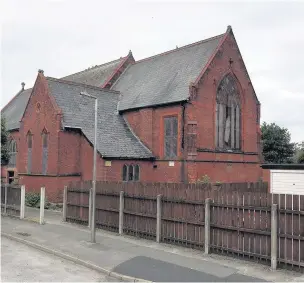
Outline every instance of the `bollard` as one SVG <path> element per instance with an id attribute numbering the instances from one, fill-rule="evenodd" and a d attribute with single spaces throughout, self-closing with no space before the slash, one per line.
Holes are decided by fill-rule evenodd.
<path id="1" fill-rule="evenodd" d="M 21 187 L 21 196 L 20 211 L 20 219 L 24 219 L 25 215 L 25 187 L 23 184 Z"/>
<path id="2" fill-rule="evenodd" d="M 40 202 L 40 223 L 41 225 L 44 224 L 44 214 L 45 198 L 45 187 L 41 187 Z"/>
<path id="3" fill-rule="evenodd" d="M 4 213 L 7 214 L 7 197 L 8 189 L 8 185 L 6 182 L 5 187 L 5 198 L 4 209 Z"/>
<path id="4" fill-rule="evenodd" d="M 122 235 L 123 233 L 123 224 L 124 212 L 123 214 L 124 208 L 124 193 L 122 190 L 120 193 L 119 213 L 119 234 Z"/>
<path id="5" fill-rule="evenodd" d="M 209 198 L 205 200 L 205 227 L 204 225 L 205 233 L 205 254 L 209 254 L 210 240 L 210 205 L 211 199 Z"/>
<path id="6" fill-rule="evenodd" d="M 66 222 L 67 214 L 67 186 L 64 186 L 63 197 L 63 221 Z"/>
<path id="7" fill-rule="evenodd" d="M 277 204 L 272 204 L 271 213 L 271 266 L 272 270 L 276 270 L 277 268 L 277 241 L 278 233 L 277 228 L 278 230 L 277 215 Z"/>
<path id="8" fill-rule="evenodd" d="M 158 242 L 158 244 L 161 240 L 161 213 L 162 215 L 161 208 L 161 197 L 162 197 L 161 195 L 157 195 L 157 216 L 156 223 L 157 221 L 156 226 L 156 242 Z"/>

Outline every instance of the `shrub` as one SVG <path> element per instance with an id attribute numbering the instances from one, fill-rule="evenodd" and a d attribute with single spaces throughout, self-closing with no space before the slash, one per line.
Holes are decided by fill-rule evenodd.
<path id="1" fill-rule="evenodd" d="M 40 208 L 40 193 L 30 192 L 25 194 L 25 202 L 26 206 Z M 48 209 L 50 206 L 50 201 L 49 203 L 45 197 L 45 209 Z"/>
<path id="2" fill-rule="evenodd" d="M 198 179 L 197 182 L 198 183 L 205 184 L 209 184 L 210 182 L 210 177 L 209 176 L 205 174 L 205 175 Z"/>
<path id="3" fill-rule="evenodd" d="M 26 193 L 25 198 L 25 204 L 30 207 L 38 207 L 36 206 L 40 204 L 40 194 L 38 193 L 32 192 L 28 192 L 30 193 Z"/>

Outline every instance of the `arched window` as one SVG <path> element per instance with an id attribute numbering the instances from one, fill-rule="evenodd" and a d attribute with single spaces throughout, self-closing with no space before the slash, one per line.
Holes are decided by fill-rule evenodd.
<path id="1" fill-rule="evenodd" d="M 128 168 L 128 181 L 133 181 L 134 177 L 134 169 L 133 165 L 129 165 Z"/>
<path id="2" fill-rule="evenodd" d="M 31 174 L 32 164 L 32 154 L 33 140 L 33 136 L 30 131 L 27 134 L 27 144 L 28 148 L 27 161 L 27 173 L 30 174 Z"/>
<path id="3" fill-rule="evenodd" d="M 44 129 L 42 133 L 42 174 L 46 175 L 47 171 L 48 153 L 48 136 L 49 136 L 46 130 Z"/>
<path id="4" fill-rule="evenodd" d="M 216 101 L 216 147 L 220 149 L 241 149 L 241 106 L 240 95 L 237 84 L 235 78 L 232 74 L 227 74 L 222 80 L 219 85 L 217 90 Z"/>
<path id="5" fill-rule="evenodd" d="M 127 181 L 128 180 L 127 175 L 128 177 L 128 166 L 127 165 L 123 165 L 123 169 L 122 176 L 123 181 Z"/>
<path id="6" fill-rule="evenodd" d="M 17 148 L 17 144 L 15 140 L 13 139 L 11 139 L 9 143 L 9 164 L 7 164 L 11 167 L 15 167 L 16 165 Z"/>
<path id="7" fill-rule="evenodd" d="M 122 170 L 122 180 L 125 181 L 139 181 L 140 177 L 140 166 L 136 164 L 137 165 L 128 165 L 124 164 Z"/>

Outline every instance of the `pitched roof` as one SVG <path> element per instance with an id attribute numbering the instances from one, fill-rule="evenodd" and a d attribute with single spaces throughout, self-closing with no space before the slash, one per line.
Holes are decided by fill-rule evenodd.
<path id="1" fill-rule="evenodd" d="M 214 37 L 167 52 L 142 60 L 138 61 L 134 64 L 130 65 L 113 86 L 112 89 L 120 91 L 122 95 L 119 105 L 119 111 L 131 109 L 170 103 L 187 100 L 189 96 L 189 87 L 190 83 L 195 81 L 220 43 L 221 40 L 224 35 Z"/>
<path id="2" fill-rule="evenodd" d="M 18 92 L 17 94 L 1 111 L 1 115 L 3 115 L 6 119 L 6 126 L 7 130 L 11 131 L 17 129 L 19 129 L 20 123 L 20 121 L 22 117 L 31 94 L 32 88 Z"/>
<path id="3" fill-rule="evenodd" d="M 117 105 L 120 93 L 82 84 L 47 77 L 47 81 L 51 95 L 55 98 L 56 102 L 63 112 L 63 127 L 70 128 L 80 128 L 89 141 L 94 144 L 94 100 L 80 95 L 80 92 L 86 92 L 93 96 L 98 97 L 98 126 L 97 149 L 103 157 L 122 158 L 149 158 L 153 157 L 151 151 L 145 147 L 130 129 L 127 124 L 122 115 L 118 114 L 117 109 Z"/>
<path id="4" fill-rule="evenodd" d="M 123 58 L 118 59 L 104 64 L 92 67 L 80 72 L 61 78 L 68 81 L 72 81 L 89 85 L 97 86 L 101 87 L 113 73 L 125 59 L 127 57 L 123 57 Z"/>
<path id="5" fill-rule="evenodd" d="M 68 81 L 73 81 L 81 83 L 88 84 L 95 86 L 102 86 L 109 78 L 114 72 L 119 65 L 124 61 L 126 57 L 118 59 L 101 65 L 96 66 L 74 74 L 61 78 Z M 8 130 L 10 131 L 15 129 L 19 129 L 20 125 L 20 121 L 22 117 L 29 99 L 32 89 L 32 88 L 19 92 L 1 111 L 1 114 L 6 117 L 6 125 Z"/>

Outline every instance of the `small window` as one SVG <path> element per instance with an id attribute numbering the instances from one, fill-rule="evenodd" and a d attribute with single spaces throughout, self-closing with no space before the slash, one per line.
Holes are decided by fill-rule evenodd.
<path id="1" fill-rule="evenodd" d="M 12 139 L 9 144 L 9 164 L 8 162 L 9 167 L 15 167 L 16 165 L 17 148 L 17 144 L 15 140 L 13 139 Z"/>
<path id="2" fill-rule="evenodd" d="M 134 172 L 134 181 L 139 181 L 139 165 L 135 165 L 134 168 L 135 169 Z"/>
<path id="3" fill-rule="evenodd" d="M 122 180 L 125 181 L 139 181 L 140 177 L 140 166 L 136 164 L 137 165 L 127 165 L 125 164 L 122 169 Z"/>
<path id="4" fill-rule="evenodd" d="M 128 167 L 129 166 L 125 165 L 123 167 L 122 177 L 123 181 L 127 181 L 128 171 Z"/>

